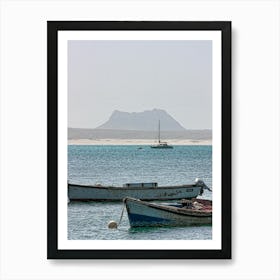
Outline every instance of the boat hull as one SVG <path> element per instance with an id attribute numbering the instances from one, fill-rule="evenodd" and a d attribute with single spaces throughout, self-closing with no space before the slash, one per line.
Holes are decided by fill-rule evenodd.
<path id="1" fill-rule="evenodd" d="M 153 203 L 145 202 L 137 199 L 131 198 L 126 198 L 124 201 L 127 210 L 129 221 L 131 227 L 141 227 L 172 226 L 183 226 L 206 225 L 212 225 L 212 211 L 201 211 L 188 209 L 178 208 L 173 206 L 161 205 Z"/>
<path id="2" fill-rule="evenodd" d="M 116 187 L 94 186 L 86 186 L 80 185 L 68 184 L 68 197 L 70 201 L 76 200 L 87 201 L 122 201 L 126 197 L 133 197 L 144 200 L 171 200 L 187 198 L 194 198 L 198 196 L 201 191 L 201 187 L 196 185 L 169 186 L 165 187 Z"/>
<path id="3" fill-rule="evenodd" d="M 151 148 L 158 149 L 173 149 L 173 146 L 151 146 Z"/>

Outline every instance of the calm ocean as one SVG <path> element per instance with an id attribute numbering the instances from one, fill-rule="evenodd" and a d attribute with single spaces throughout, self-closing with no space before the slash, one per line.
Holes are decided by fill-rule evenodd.
<path id="1" fill-rule="evenodd" d="M 196 177 L 202 179 L 208 186 L 212 188 L 212 146 L 176 146 L 172 149 L 151 149 L 150 146 L 137 146 L 131 145 L 123 146 L 72 145 L 68 145 L 68 179 L 70 183 L 85 184 L 97 184 L 119 186 L 125 183 L 140 182 L 158 182 L 159 186 L 164 185 L 175 185 L 193 183 Z M 168 240 L 183 239 L 187 240 L 202 239 L 212 239 L 212 226 L 161 228 L 144 228 L 130 229 L 126 211 L 123 217 L 121 224 L 117 230 L 108 230 L 107 225 L 110 220 L 119 221 L 123 206 L 122 202 L 72 202 L 68 204 L 68 239 L 78 239 L 82 240 L 91 239 L 114 240 L 121 239 L 147 240 L 156 239 Z M 212 199 L 211 193 L 206 190 L 201 198 Z"/>

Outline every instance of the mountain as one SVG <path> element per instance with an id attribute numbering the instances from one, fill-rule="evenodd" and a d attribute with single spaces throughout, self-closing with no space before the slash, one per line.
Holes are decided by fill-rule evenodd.
<path id="1" fill-rule="evenodd" d="M 116 110 L 113 112 L 108 121 L 95 129 L 99 129 L 122 130 L 152 131 L 156 131 L 158 128 L 158 121 L 160 120 L 161 127 L 161 131 L 184 131 L 186 130 L 183 126 L 164 110 L 158 109 L 151 110 L 147 110 L 142 112 L 124 112 Z"/>

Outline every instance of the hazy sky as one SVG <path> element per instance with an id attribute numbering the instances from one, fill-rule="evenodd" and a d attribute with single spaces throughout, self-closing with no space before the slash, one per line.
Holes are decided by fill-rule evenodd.
<path id="1" fill-rule="evenodd" d="M 68 127 L 94 128 L 107 121 L 113 111 L 117 110 L 131 112 L 138 112 L 156 108 L 165 110 L 187 129 L 207 129 L 212 128 L 212 41 L 202 41 L 69 41 L 68 46 Z"/>

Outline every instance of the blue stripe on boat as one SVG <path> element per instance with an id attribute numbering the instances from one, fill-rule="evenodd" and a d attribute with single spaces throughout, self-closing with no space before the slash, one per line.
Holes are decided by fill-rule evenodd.
<path id="1" fill-rule="evenodd" d="M 130 224 L 133 226 L 141 226 L 146 224 L 151 225 L 157 225 L 158 223 L 163 224 L 169 224 L 171 221 L 167 219 L 160 218 L 143 215 L 135 214 L 130 213 L 129 216 Z"/>

